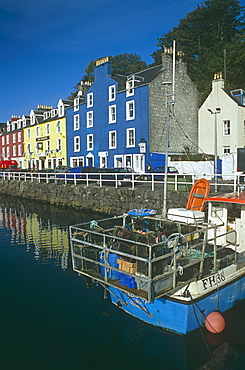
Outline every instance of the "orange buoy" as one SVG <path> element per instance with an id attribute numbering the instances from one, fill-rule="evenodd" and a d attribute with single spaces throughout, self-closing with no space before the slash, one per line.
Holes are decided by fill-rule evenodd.
<path id="1" fill-rule="evenodd" d="M 221 313 L 214 311 L 215 312 L 211 312 L 206 318 L 205 321 L 205 325 L 207 330 L 212 333 L 220 333 L 224 330 L 225 326 L 225 320 Z"/>

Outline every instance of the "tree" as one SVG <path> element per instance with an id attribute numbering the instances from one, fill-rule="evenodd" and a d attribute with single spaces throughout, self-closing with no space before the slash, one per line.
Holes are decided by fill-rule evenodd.
<path id="1" fill-rule="evenodd" d="M 162 62 L 160 58 L 164 46 L 170 46 L 175 39 L 177 46 L 184 54 L 183 60 L 187 62 L 188 73 L 193 81 L 197 83 L 198 87 L 204 98 L 206 97 L 211 88 L 211 81 L 214 73 L 221 71 L 226 79 L 227 86 L 236 88 L 241 87 L 241 83 L 245 88 L 244 62 L 241 63 L 245 56 L 244 43 L 245 36 L 244 7 L 240 5 L 240 1 L 234 0 L 207 0 L 193 11 L 187 14 L 185 18 L 179 21 L 179 25 L 158 39 L 158 45 L 159 49 L 152 54 L 156 64 Z M 236 65 L 237 70 L 233 69 Z"/>
<path id="2" fill-rule="evenodd" d="M 112 67 L 112 74 L 126 75 L 125 76 L 136 73 L 142 70 L 147 68 L 147 64 L 143 61 L 140 56 L 134 53 L 125 53 L 123 54 L 119 54 L 113 57 L 109 57 Z M 90 81 L 93 82 L 94 77 L 93 75 L 96 62 L 92 60 L 85 69 L 85 74 L 82 79 L 86 81 Z M 68 98 L 73 100 L 77 93 L 79 84 L 78 82 L 74 88 L 76 91 L 72 93 Z"/>

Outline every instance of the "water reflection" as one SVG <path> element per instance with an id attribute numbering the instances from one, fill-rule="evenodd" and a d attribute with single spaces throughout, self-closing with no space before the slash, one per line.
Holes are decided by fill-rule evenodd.
<path id="1" fill-rule="evenodd" d="M 25 245 L 27 252 L 32 252 L 35 259 L 44 264 L 53 260 L 54 264 L 61 267 L 64 271 L 67 269 L 69 261 L 69 225 L 80 222 L 85 219 L 90 219 L 93 215 L 88 212 L 84 214 L 70 210 L 59 209 L 43 204 L 31 202 L 25 202 L 8 198 L 0 199 L 0 205 L 1 209 L 0 218 L 0 223 L 3 228 L 11 230 L 11 244 Z"/>
<path id="2" fill-rule="evenodd" d="M 0 277 L 5 283 L 2 293 L 1 317 L 5 317 L 6 321 L 1 329 L 0 345 L 3 350 L 0 356 L 0 362 L 5 370 L 20 369 L 75 369 L 82 370 L 105 369 L 110 370 L 131 369 L 135 370 L 150 367 L 156 369 L 195 369 L 210 358 L 210 352 L 222 345 L 228 339 L 228 330 L 236 323 L 234 319 L 244 312 L 245 307 L 237 308 L 232 318 L 227 315 L 228 326 L 226 332 L 218 336 L 206 335 L 205 339 L 199 330 L 185 337 L 167 333 L 143 323 L 131 317 L 110 303 L 109 299 L 104 299 L 104 293 L 101 287 L 95 286 L 91 289 L 87 289 L 84 280 L 72 271 L 69 250 L 69 225 L 84 222 L 98 217 L 92 213 L 54 208 L 40 203 L 26 202 L 6 197 L 0 200 L 0 231 L 3 238 L 2 243 L 1 258 L 6 257 L 0 271 Z M 229 346 L 223 358 L 231 366 L 232 356 L 240 359 L 244 351 L 234 353 Z M 11 356 L 13 352 L 18 352 L 19 358 L 15 360 Z M 219 369 L 225 369 L 220 363 Z M 10 249 L 9 241 L 14 248 Z M 235 370 L 237 365 L 232 363 Z M 15 337 L 15 343 L 11 340 Z"/>

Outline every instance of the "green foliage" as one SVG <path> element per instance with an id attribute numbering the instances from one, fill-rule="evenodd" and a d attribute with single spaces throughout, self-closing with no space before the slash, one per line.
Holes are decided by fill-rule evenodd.
<path id="1" fill-rule="evenodd" d="M 128 76 L 128 75 L 136 73 L 147 68 L 147 64 L 143 61 L 142 60 L 140 56 L 134 53 L 129 53 L 131 54 L 124 53 L 126 54 L 119 54 L 114 57 L 111 57 L 112 69 L 112 73 L 115 74 L 123 75 Z"/>
<path id="2" fill-rule="evenodd" d="M 134 53 L 126 53 L 122 54 L 119 54 L 113 57 L 111 55 L 110 60 L 112 67 L 112 74 L 126 75 L 125 76 L 133 74 L 147 68 L 147 64 L 143 61 L 140 56 Z M 97 61 L 92 60 L 88 65 L 85 70 L 85 74 L 81 80 L 89 81 L 93 82 L 94 78 L 94 69 Z M 79 84 L 78 82 L 74 88 L 75 90 L 69 97 L 69 99 L 74 99 L 77 93 Z"/>
<path id="3" fill-rule="evenodd" d="M 211 83 L 214 73 L 218 72 L 222 72 L 226 80 L 226 86 L 233 88 L 240 88 L 245 87 L 245 76 L 244 72 L 245 68 L 245 48 L 244 7 L 240 5 L 240 1 L 234 0 L 207 0 L 193 11 L 187 14 L 185 18 L 180 20 L 178 25 L 158 39 L 158 45 L 159 49 L 152 54 L 156 64 L 161 63 L 161 55 L 163 51 L 163 47 L 172 45 L 173 40 L 176 40 L 177 47 L 184 53 L 183 60 L 187 63 L 188 73 L 193 81 L 197 83 L 199 90 L 205 99 L 211 88 Z"/>

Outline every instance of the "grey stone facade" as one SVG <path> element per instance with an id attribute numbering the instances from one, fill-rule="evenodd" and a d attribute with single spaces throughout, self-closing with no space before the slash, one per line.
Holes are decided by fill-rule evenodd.
<path id="1" fill-rule="evenodd" d="M 198 152 L 198 111 L 201 102 L 200 95 L 195 84 L 191 80 L 187 73 L 186 65 L 181 59 L 176 62 L 175 71 L 175 84 L 174 99 L 175 103 L 173 107 L 170 116 L 169 145 L 169 154 L 180 153 L 184 153 L 184 147 L 188 147 L 191 152 Z M 162 70 L 159 74 L 150 84 L 150 152 L 165 152 L 166 146 L 166 127 L 167 107 L 166 100 L 168 94 L 172 92 L 172 84 L 167 87 L 161 83 L 166 82 L 172 82 L 173 78 L 173 63 L 171 54 L 164 53 L 162 57 Z"/>

